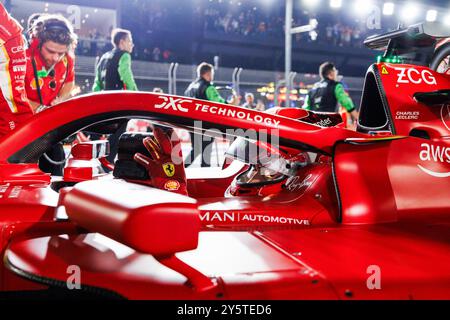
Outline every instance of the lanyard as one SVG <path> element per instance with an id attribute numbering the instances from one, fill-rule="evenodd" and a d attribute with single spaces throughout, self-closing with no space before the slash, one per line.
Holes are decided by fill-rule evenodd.
<path id="1" fill-rule="evenodd" d="M 31 57 L 32 67 L 33 65 L 34 78 L 37 92 L 39 100 L 41 106 L 43 105 L 43 101 L 42 94 L 40 89 L 39 78 L 37 69 L 35 60 L 34 55 Z"/>
<path id="2" fill-rule="evenodd" d="M 34 53 L 33 52 L 31 59 L 35 81 L 36 88 L 39 100 L 40 106 L 44 105 L 43 102 L 42 94 L 39 83 L 39 78 L 44 77 L 39 75 L 39 73 L 37 69 L 36 62 L 34 57 Z M 46 71 L 46 75 L 44 76 L 47 76 L 49 72 L 53 70 L 58 63 L 66 56 L 64 54 L 50 69 Z M 68 67 L 66 67 L 66 71 L 63 83 L 60 89 L 61 91 L 62 86 L 64 86 L 67 77 L 68 71 Z M 56 72 L 55 74 L 55 82 L 56 80 Z"/>

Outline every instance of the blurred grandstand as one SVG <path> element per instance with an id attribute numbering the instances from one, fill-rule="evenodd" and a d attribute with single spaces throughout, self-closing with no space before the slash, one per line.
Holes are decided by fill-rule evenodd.
<path id="1" fill-rule="evenodd" d="M 48 1 L 27 0 L 7 0 L 3 1 L 18 20 L 25 25 L 28 16 L 35 12 L 61 13 L 70 19 L 74 24 L 80 39 L 76 49 L 77 59 L 77 81 L 83 93 L 89 91 L 93 80 L 96 57 L 111 48 L 109 35 L 112 28 L 119 26 L 133 31 L 135 46 L 133 67 L 140 90 L 151 90 L 155 87 L 160 87 L 166 92 L 181 94 L 194 76 L 195 65 L 202 61 L 215 62 L 217 67 L 216 80 L 217 85 L 236 85 L 232 81 L 234 68 L 243 67 L 239 80 L 240 93 L 252 92 L 270 106 L 283 100 L 283 88 L 279 84 L 284 75 L 282 71 L 284 66 L 284 1 L 278 0 L 65 0 Z M 294 80 L 293 100 L 295 105 L 301 105 L 302 98 L 311 84 L 318 80 L 317 71 L 319 64 L 329 59 L 335 62 L 353 99 L 358 103 L 362 85 L 362 79 L 368 66 L 377 59 L 375 53 L 362 47 L 362 40 L 369 35 L 395 29 L 401 21 L 409 23 L 424 20 L 442 20 L 450 24 L 450 12 L 448 1 L 428 1 L 421 4 L 404 1 L 338 0 L 295 0 L 293 26 L 308 24 L 311 19 L 317 19 L 318 25 L 315 34 L 303 33 L 295 35 L 293 41 L 292 68 L 297 74 Z M 168 76 L 171 63 L 179 63 L 176 75 L 176 86 L 168 87 Z"/>

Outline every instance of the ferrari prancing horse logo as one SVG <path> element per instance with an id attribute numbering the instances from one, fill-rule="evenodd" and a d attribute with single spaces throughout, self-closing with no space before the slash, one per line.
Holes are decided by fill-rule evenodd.
<path id="1" fill-rule="evenodd" d="M 163 167 L 164 172 L 166 175 L 166 176 L 170 177 L 174 176 L 175 172 L 175 167 L 173 163 L 169 162 L 168 163 L 164 163 L 162 167 Z"/>

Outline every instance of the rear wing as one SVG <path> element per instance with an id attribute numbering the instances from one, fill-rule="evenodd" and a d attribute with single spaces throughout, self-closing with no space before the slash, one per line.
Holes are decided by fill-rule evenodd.
<path id="1" fill-rule="evenodd" d="M 404 47 L 400 44 L 417 47 L 424 46 L 428 46 L 430 42 L 435 41 L 438 39 L 450 37 L 449 29 L 444 24 L 433 22 L 424 22 L 422 23 L 415 24 L 405 28 L 400 28 L 394 31 L 379 35 L 374 35 L 369 37 L 364 41 L 364 45 L 373 50 L 381 50 L 383 51 L 387 49 L 390 41 L 394 41 L 397 47 Z"/>
<path id="2" fill-rule="evenodd" d="M 450 37 L 450 32 L 447 26 L 441 23 L 435 22 L 422 22 L 408 27 L 389 32 L 384 34 L 371 36 L 364 41 L 364 45 L 373 50 L 384 51 L 383 58 L 395 56 L 401 59 L 402 63 L 421 65 L 429 65 L 437 43 L 440 39 Z"/>

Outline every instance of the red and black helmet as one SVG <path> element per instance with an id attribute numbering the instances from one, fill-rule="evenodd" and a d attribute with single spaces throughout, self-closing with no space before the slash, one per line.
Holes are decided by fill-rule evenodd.
<path id="1" fill-rule="evenodd" d="M 271 141 L 255 141 L 245 138 L 237 138 L 230 146 L 226 152 L 226 156 L 235 160 L 240 161 L 248 165 L 248 169 L 237 175 L 225 194 L 229 196 L 239 196 L 254 195 L 265 196 L 278 193 L 288 178 L 296 175 L 297 171 L 311 162 L 308 153 L 297 149 L 279 146 L 277 142 Z M 272 108 L 267 112 L 295 119 L 300 119 L 308 116 L 309 112 L 305 110 L 296 108 Z"/>

